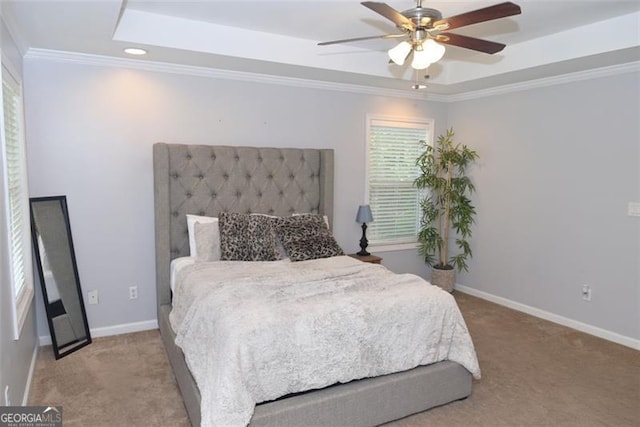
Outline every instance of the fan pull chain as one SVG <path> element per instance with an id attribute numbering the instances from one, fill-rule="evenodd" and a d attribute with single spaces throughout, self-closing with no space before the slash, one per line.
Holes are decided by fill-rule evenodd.
<path id="1" fill-rule="evenodd" d="M 415 72 L 415 83 L 411 88 L 415 90 L 427 89 L 427 85 L 423 83 L 420 83 L 419 74 L 421 70 L 416 69 Z M 428 80 L 429 76 L 425 74 L 424 78 Z M 426 72 L 428 68 L 424 70 L 426 74 Z"/>

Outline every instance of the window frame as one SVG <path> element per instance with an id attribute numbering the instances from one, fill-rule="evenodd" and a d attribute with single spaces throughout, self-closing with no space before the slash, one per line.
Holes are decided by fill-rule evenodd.
<path id="1" fill-rule="evenodd" d="M 10 197 L 9 193 L 7 147 L 4 111 L 4 86 L 2 90 L 2 114 L 0 114 L 0 153 L 2 164 L 2 189 L 4 224 L 6 240 L 3 244 L 3 250 L 7 252 L 5 257 L 8 264 L 13 326 L 13 340 L 19 340 L 24 325 L 34 297 L 34 283 L 32 259 L 29 202 L 29 193 L 27 169 L 23 89 L 19 76 L 3 55 L 0 70 L 0 80 L 10 86 L 17 96 L 16 103 L 19 145 L 21 162 L 20 167 L 20 177 L 22 197 L 19 208 L 24 220 L 22 227 L 22 257 L 24 281 L 18 290 L 14 270 L 14 260 L 15 254 L 12 247 L 12 235 Z"/>
<path id="2" fill-rule="evenodd" d="M 427 136 L 424 140 L 430 145 L 433 146 L 435 131 L 435 122 L 434 118 L 402 116 L 367 114 L 366 119 L 365 164 L 365 192 L 364 199 L 366 203 L 370 203 L 370 177 L 371 129 L 375 122 L 381 122 L 396 123 L 400 124 L 405 123 L 410 127 L 424 127 L 427 131 Z M 418 248 L 417 231 L 415 235 L 410 241 L 370 241 L 369 251 L 383 252 L 403 250 L 413 250 Z M 421 215 L 418 209 L 416 217 L 416 228 L 419 228 Z M 374 211 L 374 223 L 376 216 Z M 418 193 L 421 190 L 415 189 Z"/>

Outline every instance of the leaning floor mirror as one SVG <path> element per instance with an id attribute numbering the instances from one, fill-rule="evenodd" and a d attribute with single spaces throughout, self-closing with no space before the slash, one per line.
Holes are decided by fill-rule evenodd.
<path id="1" fill-rule="evenodd" d="M 30 203 L 32 235 L 35 259 L 42 289 L 42 294 L 49 326 L 54 354 L 57 360 L 91 343 L 91 339 L 82 294 L 74 251 L 66 200 L 66 196 L 47 197 L 31 198 Z"/>

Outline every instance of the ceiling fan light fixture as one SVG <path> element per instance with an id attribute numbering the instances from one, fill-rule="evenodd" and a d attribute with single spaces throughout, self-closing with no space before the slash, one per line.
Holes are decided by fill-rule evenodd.
<path id="1" fill-rule="evenodd" d="M 430 67 L 428 66 L 438 61 L 442 58 L 445 52 L 445 48 L 443 45 L 439 44 L 432 39 L 428 39 L 416 46 L 414 50 L 413 60 L 411 65 L 413 69 L 420 70 Z"/>
<path id="2" fill-rule="evenodd" d="M 388 50 L 388 54 L 390 58 L 395 64 L 399 65 L 403 65 L 405 60 L 412 49 L 412 45 L 406 41 L 402 41 L 395 47 Z"/>
<path id="3" fill-rule="evenodd" d="M 443 18 L 439 10 L 422 7 L 422 0 L 416 0 L 416 7 L 400 12 L 383 2 L 363 1 L 362 5 L 393 22 L 402 33 L 346 39 L 317 43 L 321 45 L 325 45 L 358 41 L 379 38 L 385 39 L 400 37 L 408 37 L 410 41 L 404 41 L 387 51 L 390 61 L 400 66 L 404 65 L 409 55 L 413 54 L 411 67 L 416 70 L 424 70 L 441 59 L 445 52 L 444 44 L 472 50 L 489 54 L 494 54 L 503 50 L 506 44 L 489 41 L 455 33 L 443 32 L 467 26 L 521 14 L 521 7 L 509 1 L 449 17 Z"/>
<path id="4" fill-rule="evenodd" d="M 424 51 L 428 56 L 428 60 L 432 63 L 439 61 L 443 56 L 445 52 L 445 47 L 432 39 L 427 39 L 422 46 Z"/>
<path id="5" fill-rule="evenodd" d="M 414 51 L 411 67 L 417 70 L 427 69 L 431 63 L 429 54 L 423 49 L 418 50 L 417 47 Z"/>

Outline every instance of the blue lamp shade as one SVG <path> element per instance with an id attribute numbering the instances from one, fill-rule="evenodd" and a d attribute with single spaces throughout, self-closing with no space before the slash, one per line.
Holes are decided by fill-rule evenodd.
<path id="1" fill-rule="evenodd" d="M 358 209 L 357 215 L 356 218 L 356 222 L 361 224 L 364 223 L 368 223 L 373 222 L 373 218 L 371 210 L 369 205 L 360 205 Z"/>

